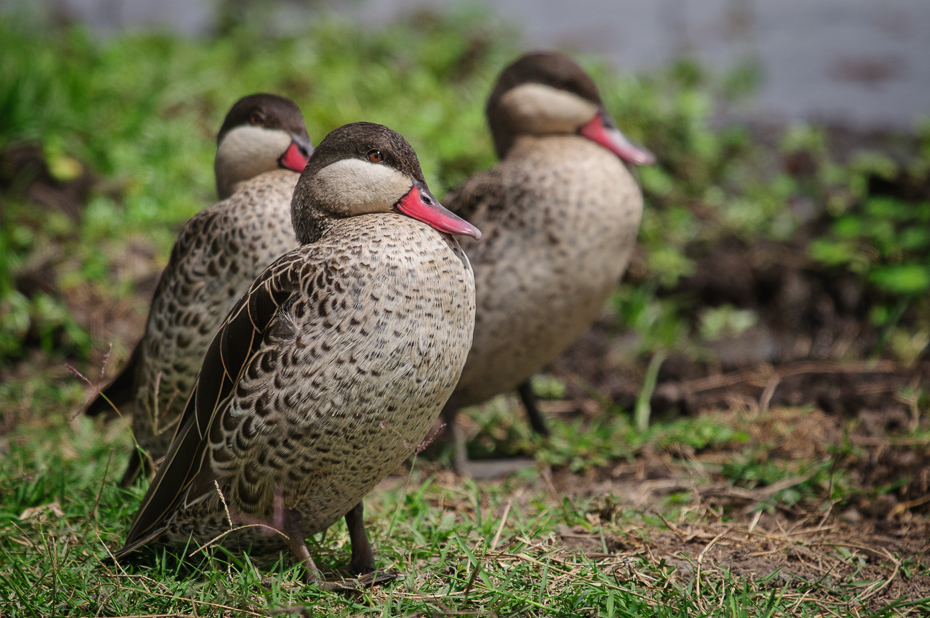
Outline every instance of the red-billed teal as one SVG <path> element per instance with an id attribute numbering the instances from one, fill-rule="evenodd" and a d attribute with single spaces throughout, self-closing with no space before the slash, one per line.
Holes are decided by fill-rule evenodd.
<path id="1" fill-rule="evenodd" d="M 401 136 L 380 124 L 354 123 L 333 131 L 319 144 L 297 184 L 292 205 L 294 228 L 301 246 L 281 257 L 264 271 L 228 315 L 211 343 L 174 440 L 140 507 L 119 558 L 146 544 L 207 543 L 223 534 L 217 542 L 230 549 L 261 552 L 289 547 L 306 567 L 309 581 L 323 581 L 303 540 L 346 517 L 352 545 L 351 572 L 371 573 L 375 561 L 362 521 L 362 497 L 404 461 L 425 438 L 456 385 L 471 344 L 475 310 L 474 280 L 469 262 L 452 233 L 480 237 L 480 231 L 443 208 L 428 191 L 415 152 Z"/>
<path id="2" fill-rule="evenodd" d="M 126 365 L 108 386 L 89 405 L 86 412 L 92 416 L 118 408 L 123 412 L 133 411 L 133 434 L 138 444 L 154 461 L 165 454 L 212 337 L 237 299 L 245 293 L 259 272 L 284 253 L 298 246 L 290 220 L 290 202 L 297 181 L 313 149 L 299 108 L 287 98 L 266 94 L 257 94 L 241 98 L 228 113 L 218 135 L 215 168 L 218 195 L 223 201 L 199 213 L 184 225 L 153 296 L 145 332 Z M 133 453 L 122 484 L 131 482 L 142 468 L 150 467 L 138 450 Z"/>
<path id="3" fill-rule="evenodd" d="M 500 163 L 472 177 L 445 199 L 449 208 L 484 231 L 482 243 L 462 242 L 474 268 L 477 296 L 476 326 L 473 345 L 460 381 L 443 414 L 456 451 L 455 469 L 477 476 L 487 475 L 480 466 L 468 463 L 462 438 L 454 425 L 458 408 L 478 404 L 500 393 L 518 389 L 535 430 L 546 435 L 547 428 L 536 407 L 528 380 L 583 334 L 598 317 L 607 298 L 624 273 L 635 244 L 643 205 L 640 189 L 624 162 L 647 165 L 655 161 L 650 153 L 631 143 L 618 129 L 603 105 L 596 84 L 577 64 L 560 53 L 545 52 L 525 54 L 502 72 L 486 106 L 487 115 Z"/>

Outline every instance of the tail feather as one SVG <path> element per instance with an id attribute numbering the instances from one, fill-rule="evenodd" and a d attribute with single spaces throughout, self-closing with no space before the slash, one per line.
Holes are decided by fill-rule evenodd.
<path id="1" fill-rule="evenodd" d="M 87 406 L 84 411 L 85 415 L 93 417 L 114 412 L 114 408 L 119 409 L 127 407 L 132 403 L 135 392 L 135 380 L 136 368 L 140 360 L 142 346 L 140 341 L 136 346 L 127 363 L 120 372 Z"/>
<path id="2" fill-rule="evenodd" d="M 150 458 L 140 450 L 138 446 L 131 452 L 128 464 L 120 483 L 120 487 L 126 488 L 132 485 L 141 476 L 149 478 L 153 475 L 153 465 Z"/>

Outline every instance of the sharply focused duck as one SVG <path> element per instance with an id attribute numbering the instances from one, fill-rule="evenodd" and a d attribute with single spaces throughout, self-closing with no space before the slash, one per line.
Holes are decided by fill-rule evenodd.
<path id="1" fill-rule="evenodd" d="M 477 309 L 474 340 L 462 377 L 443 413 L 456 449 L 455 467 L 461 472 L 484 475 L 478 466 L 467 462 L 463 440 L 454 423 L 458 408 L 477 404 L 501 393 L 517 388 L 535 430 L 546 435 L 547 429 L 533 398 L 528 379 L 576 340 L 597 319 L 609 294 L 624 273 L 635 244 L 643 206 L 640 190 L 624 162 L 641 165 L 654 163 L 652 154 L 631 143 L 618 129 L 603 105 L 596 84 L 577 64 L 562 54 L 546 52 L 525 54 L 502 72 L 487 104 L 486 112 L 500 164 L 475 176 L 445 199 L 449 208 L 484 231 L 482 243 L 462 242 L 475 270 Z"/>
<path id="2" fill-rule="evenodd" d="M 275 259 L 298 245 L 291 223 L 290 205 L 295 185 L 313 149 L 299 108 L 289 99 L 271 94 L 256 94 L 242 98 L 230 109 L 218 134 L 215 172 L 218 196 L 223 201 L 193 217 L 182 229 L 154 294 L 144 335 L 123 370 L 86 408 L 91 416 L 119 408 L 124 412 L 134 408 L 133 429 L 137 444 L 156 460 L 165 454 L 213 334 L 238 298 L 246 292 L 257 275 Z M 137 449 L 132 455 L 122 484 L 130 483 L 142 468 L 151 467 Z"/>
<path id="3" fill-rule="evenodd" d="M 355 123 L 334 130 L 320 143 L 298 181 L 293 200 L 293 225 L 301 246 L 278 259 L 259 276 L 229 314 L 212 341 L 173 442 L 139 509 L 119 558 L 146 544 L 205 543 L 234 528 L 218 542 L 231 549 L 276 550 L 288 546 L 306 566 L 309 581 L 322 580 L 305 544 L 304 537 L 323 531 L 345 516 L 352 545 L 351 572 L 371 573 L 375 560 L 363 526 L 362 497 L 406 459 L 425 438 L 457 382 L 471 344 L 475 309 L 474 279 L 468 259 L 451 233 L 480 237 L 478 229 L 444 209 L 428 191 L 415 152 L 401 136 L 381 124 Z"/>

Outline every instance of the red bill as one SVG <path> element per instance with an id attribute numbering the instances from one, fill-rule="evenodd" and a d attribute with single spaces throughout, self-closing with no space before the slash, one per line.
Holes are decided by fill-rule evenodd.
<path id="1" fill-rule="evenodd" d="M 312 152 L 312 146 L 309 152 L 305 146 L 293 140 L 285 152 L 278 160 L 280 166 L 297 172 L 302 172 L 306 165 Z"/>
<path id="2" fill-rule="evenodd" d="M 617 128 L 613 124 L 612 120 L 602 111 L 579 129 L 579 134 L 613 152 L 624 161 L 637 165 L 653 165 L 656 161 L 654 155 L 644 148 L 635 144 L 630 140 Z"/>
<path id="3" fill-rule="evenodd" d="M 444 207 L 432 195 L 424 184 L 417 182 L 410 190 L 396 205 L 397 210 L 406 215 L 423 222 L 440 231 L 450 233 L 470 236 L 477 240 L 481 238 L 481 232 L 477 228 Z"/>

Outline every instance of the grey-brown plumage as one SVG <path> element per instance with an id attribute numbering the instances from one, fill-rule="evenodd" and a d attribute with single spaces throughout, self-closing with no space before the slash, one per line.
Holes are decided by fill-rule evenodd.
<path id="1" fill-rule="evenodd" d="M 381 125 L 357 123 L 336 130 L 321 142 L 298 183 L 293 202 L 293 223 L 302 246 L 282 257 L 261 274 L 226 319 L 211 343 L 176 437 L 137 514 L 120 557 L 147 543 L 205 543 L 235 527 L 219 543 L 233 549 L 271 550 L 289 546 L 307 566 L 310 580 L 320 579 L 303 539 L 346 517 L 353 545 L 351 568 L 356 573 L 373 570 L 373 555 L 362 525 L 361 498 L 408 457 L 426 435 L 456 384 L 470 346 L 474 319 L 474 282 L 469 262 L 450 232 L 480 236 L 479 232 L 441 207 L 428 192 L 414 152 L 402 137 Z"/>
<path id="2" fill-rule="evenodd" d="M 476 272 L 477 308 L 474 342 L 460 381 L 446 409 L 445 417 L 453 433 L 456 408 L 480 403 L 495 395 L 520 387 L 521 396 L 531 392 L 525 382 L 578 338 L 597 318 L 607 297 L 622 276 L 634 247 L 642 210 L 642 199 L 638 186 L 621 159 L 650 164 L 652 155 L 626 141 L 604 109 L 595 84 L 579 66 L 559 53 L 536 53 L 523 56 L 502 72 L 486 108 L 500 164 L 473 177 L 445 200 L 451 209 L 484 231 L 482 243 L 462 242 Z M 462 471 L 465 461 L 461 442 L 457 447 L 457 467 Z M 537 416 L 533 426 L 545 432 L 542 418 Z M 533 405 L 525 395 L 529 413 Z"/>
<path id="3" fill-rule="evenodd" d="M 260 93 L 243 98 L 231 108 L 219 132 L 215 167 L 218 193 L 224 200 L 193 217 L 181 230 L 153 297 L 144 335 L 121 373 L 88 405 L 87 414 L 94 415 L 116 408 L 133 409 L 134 440 L 155 460 L 165 454 L 212 337 L 235 302 L 243 295 L 260 272 L 284 253 L 298 246 L 290 220 L 290 204 L 295 185 L 312 149 L 299 108 L 290 99 Z M 123 478 L 124 485 L 134 479 L 144 461 L 136 451 Z"/>

